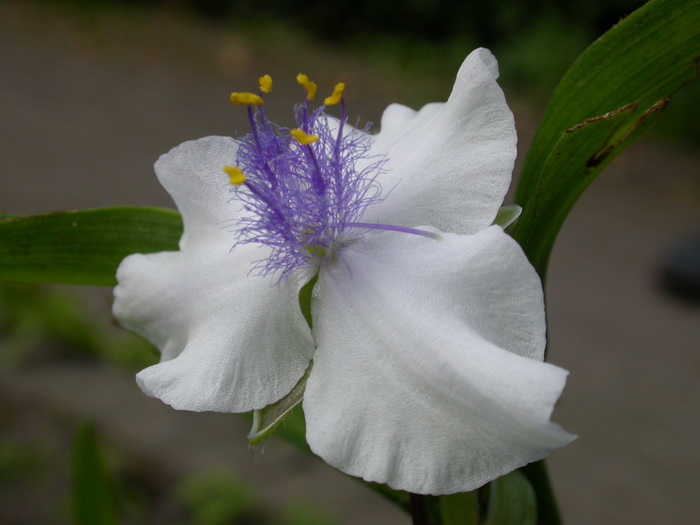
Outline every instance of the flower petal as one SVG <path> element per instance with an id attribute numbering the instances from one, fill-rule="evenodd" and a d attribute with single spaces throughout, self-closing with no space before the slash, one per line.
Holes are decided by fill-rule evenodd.
<path id="1" fill-rule="evenodd" d="M 341 263 L 321 270 L 318 285 L 318 299 L 314 304 L 314 332 L 317 348 L 304 399 L 308 441 L 313 451 L 346 473 L 416 493 L 444 494 L 471 490 L 510 471 L 547 455 L 553 449 L 567 443 L 573 438 L 548 419 L 565 383 L 566 371 L 541 362 L 544 343 L 544 315 L 540 281 L 517 244 L 495 226 L 473 236 L 444 235 L 443 241 L 384 231 L 343 252 Z"/>
<path id="2" fill-rule="evenodd" d="M 248 275 L 254 263 L 269 256 L 269 249 L 253 245 L 240 245 L 233 249 L 236 239 L 227 229 L 240 211 L 240 204 L 230 196 L 228 181 L 221 167 L 235 162 L 237 145 L 231 138 L 209 137 L 182 144 L 161 157 L 155 165 L 158 178 L 171 195 L 182 215 L 185 231 L 180 243 L 181 251 L 129 256 L 123 261 L 116 274 L 119 284 L 115 290 L 114 314 L 125 327 L 143 335 L 161 350 L 162 362 L 139 373 L 136 380 L 145 392 L 179 409 L 239 412 L 262 408 L 287 394 L 303 374 L 309 363 L 314 347 L 309 328 L 298 307 L 298 291 L 310 275 L 298 275 L 299 280 L 275 285 L 272 279 Z"/>
<path id="3" fill-rule="evenodd" d="M 162 362 L 139 372 L 137 382 L 146 393 L 178 409 L 199 411 L 242 412 L 261 408 L 276 401 L 288 393 L 303 374 L 310 360 L 314 347 L 309 328 L 298 307 L 298 293 L 302 282 L 276 285 L 272 279 L 248 275 L 253 261 L 260 257 L 261 249 L 248 245 L 237 247 L 232 253 L 227 246 L 210 247 L 206 250 L 131 255 L 122 262 L 117 275 L 119 284 L 115 290 L 114 314 L 126 328 L 142 334 L 161 350 Z"/>
<path id="4" fill-rule="evenodd" d="M 492 224 L 509 185 L 516 152 L 516 134 L 512 114 L 496 81 L 497 73 L 496 60 L 487 49 L 477 49 L 468 56 L 460 69 L 451 95 L 445 104 L 429 104 L 417 112 L 398 105 L 389 106 L 383 116 L 381 131 L 375 136 L 370 155 L 386 154 L 388 160 L 385 166 L 389 171 L 380 178 L 386 197 L 383 202 L 367 209 L 362 221 L 412 227 L 427 224 L 447 232 L 474 233 Z"/>
<path id="5" fill-rule="evenodd" d="M 226 165 L 235 164 L 238 145 L 234 140 L 228 137 L 211 136 L 196 140 L 184 142 L 159 158 L 155 165 L 156 174 L 160 182 L 172 197 L 183 218 L 184 234 L 180 242 L 181 248 L 185 245 L 193 230 L 200 230 L 199 236 L 205 238 L 222 233 L 227 222 L 237 217 L 241 209 L 237 201 L 231 201 L 228 179 L 222 169 Z"/>

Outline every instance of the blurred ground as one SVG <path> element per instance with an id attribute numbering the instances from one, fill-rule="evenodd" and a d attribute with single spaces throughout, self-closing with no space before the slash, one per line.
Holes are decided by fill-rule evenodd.
<path id="1" fill-rule="evenodd" d="M 699 513 L 697 474 L 700 464 L 699 376 L 700 368 L 700 309 L 665 297 L 656 284 L 658 265 L 667 248 L 686 233 L 700 230 L 700 158 L 647 142 L 635 146 L 608 169 L 579 202 L 561 232 L 551 262 L 547 286 L 551 361 L 571 371 L 570 379 L 554 419 L 581 437 L 572 445 L 553 454 L 549 463 L 566 520 L 570 525 L 693 523 Z M 186 139 L 247 129 L 243 113 L 226 103 L 229 91 L 252 89 L 259 74 L 270 73 L 277 82 L 271 109 L 274 118 L 284 118 L 299 94 L 292 78 L 302 70 L 328 89 L 338 80 L 349 82 L 348 100 L 352 113 L 378 123 L 382 108 L 391 102 L 406 102 L 412 86 L 350 56 L 293 42 L 255 42 L 218 28 L 195 23 L 185 24 L 165 13 L 109 19 L 59 14 L 27 5 L 0 4 L 0 212 L 24 214 L 121 204 L 171 206 L 150 167 L 159 155 Z M 272 441 L 266 446 L 264 458 L 245 449 L 246 423 L 232 416 L 178 413 L 140 394 L 131 378 L 100 368 L 71 365 L 53 365 L 0 374 L 0 399 L 23 414 L 77 420 L 92 414 L 107 437 L 153 468 L 173 475 L 211 465 L 231 464 L 274 505 L 298 497 L 336 510 L 346 523 L 408 523 L 396 510 L 325 466 L 290 451 L 285 444 Z M 513 102 L 523 147 L 537 122 L 532 111 Z M 94 299 L 107 319 L 109 290 Z M 451 87 L 446 84 L 435 96 L 445 99 Z"/>

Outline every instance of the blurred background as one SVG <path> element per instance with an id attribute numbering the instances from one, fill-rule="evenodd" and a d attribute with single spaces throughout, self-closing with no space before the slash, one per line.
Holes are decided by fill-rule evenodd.
<path id="1" fill-rule="evenodd" d="M 522 158 L 555 83 L 583 48 L 643 2 L 628 0 L 565 1 L 505 0 L 490 3 L 452 0 L 355 1 L 151 0 L 0 0 L 0 213 L 27 214 L 115 205 L 173 206 L 150 167 L 158 156 L 186 139 L 247 132 L 245 113 L 227 103 L 229 92 L 255 89 L 258 76 L 271 73 L 276 83 L 267 110 L 274 120 L 288 122 L 301 94 L 293 79 L 302 70 L 329 93 L 335 82 L 345 81 L 350 114 L 378 124 L 384 106 L 395 101 L 417 108 L 426 102 L 446 99 L 459 64 L 474 47 L 489 46 L 500 60 L 503 87 L 516 116 Z M 551 362 L 570 370 L 569 383 L 553 418 L 580 438 L 547 461 L 567 524 L 692 524 L 698 516 L 700 324 L 700 307 L 666 292 L 659 278 L 673 251 L 700 233 L 700 118 L 700 86 L 696 83 L 674 99 L 660 126 L 612 163 L 577 204 L 559 236 L 550 266 L 547 287 Z M 57 524 L 70 522 L 70 457 L 75 433 L 84 421 L 93 421 L 124 523 L 170 523 L 408 524 L 411 519 L 356 483 L 272 438 L 262 449 L 247 450 L 248 422 L 233 415 L 179 413 L 141 394 L 133 380 L 133 372 L 157 360 L 151 347 L 117 327 L 110 314 L 111 290 L 73 287 L 0 285 L 0 524 Z"/>

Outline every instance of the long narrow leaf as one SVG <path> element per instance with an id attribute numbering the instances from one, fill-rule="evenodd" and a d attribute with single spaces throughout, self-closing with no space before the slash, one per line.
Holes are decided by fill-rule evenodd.
<path id="1" fill-rule="evenodd" d="M 490 488 L 489 507 L 487 525 L 509 525 L 513 524 L 524 525 L 535 525 L 538 519 L 535 492 L 525 476 L 519 472 L 515 471 L 492 482 Z"/>
<path id="2" fill-rule="evenodd" d="M 599 172 L 658 117 L 674 94 L 697 77 L 700 55 L 700 0 L 652 0 L 618 24 L 587 49 L 572 66 L 560 82 L 547 108 L 542 122 L 527 156 L 516 194 L 516 202 L 523 207 L 523 212 L 511 233 L 519 242 L 543 279 L 554 239 L 570 209 Z"/>
<path id="3" fill-rule="evenodd" d="M 72 462 L 72 475 L 73 479 L 72 498 L 73 524 L 78 525 L 117 525 L 119 521 L 110 478 L 99 448 L 95 431 L 92 424 L 85 424 L 78 431 L 74 446 Z"/>
<path id="4" fill-rule="evenodd" d="M 550 154 L 540 175 L 536 192 L 541 196 L 535 205 L 536 213 L 523 214 L 514 229 L 514 235 L 524 248 L 530 260 L 544 279 L 550 253 L 557 234 L 567 215 L 583 192 L 610 161 L 657 120 L 666 106 L 668 100 L 662 100 L 640 115 L 634 103 L 609 113 L 585 121 L 564 132 Z"/>
<path id="5" fill-rule="evenodd" d="M 177 244 L 182 232 L 181 217 L 174 211 L 151 208 L 118 207 L 79 211 L 73 211 L 0 220 L 0 281 L 114 286 L 116 268 L 123 258 L 132 253 L 145 253 L 177 249 Z"/>

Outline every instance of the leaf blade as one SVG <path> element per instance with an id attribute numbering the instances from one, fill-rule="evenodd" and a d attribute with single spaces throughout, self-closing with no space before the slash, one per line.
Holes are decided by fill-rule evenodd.
<path id="1" fill-rule="evenodd" d="M 182 231 L 181 219 L 175 211 L 153 208 L 115 207 L 89 210 L 72 211 L 7 219 L 0 221 L 0 280 L 14 282 L 48 283 L 111 286 L 116 285 L 115 272 L 121 260 L 129 254 L 176 250 Z"/>
<path id="2" fill-rule="evenodd" d="M 521 245 L 543 279 L 554 239 L 564 219 L 578 198 L 603 167 L 653 123 L 663 111 L 671 97 L 697 76 L 700 59 L 700 0 L 652 0 L 622 21 L 590 46 L 571 67 L 555 90 L 524 164 L 515 199 L 523 208 L 523 213 L 512 229 L 512 234 Z M 567 165 L 553 160 L 566 158 L 569 152 L 565 147 L 576 147 L 575 141 L 561 142 L 566 135 L 617 112 L 625 113 L 626 121 L 618 116 L 614 135 L 606 136 L 611 130 L 602 128 L 599 133 L 588 133 L 588 155 L 580 153 Z"/>
<path id="3" fill-rule="evenodd" d="M 508 525 L 512 524 L 527 525 L 535 525 L 538 519 L 535 492 L 525 476 L 517 470 L 495 480 L 490 485 L 490 491 L 487 525 Z"/>
<path id="4" fill-rule="evenodd" d="M 81 426 L 78 431 L 73 448 L 72 469 L 73 484 L 71 497 L 72 501 L 73 522 L 77 525 L 91 525 L 95 524 L 108 525 L 118 525 L 119 521 L 110 478 L 100 450 L 94 426 L 88 423 Z"/>

